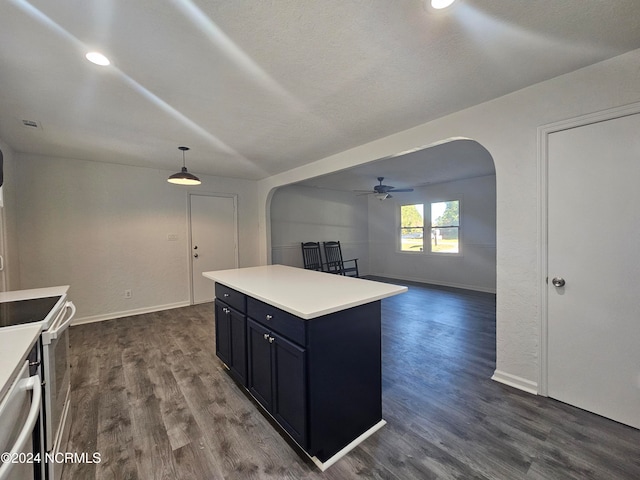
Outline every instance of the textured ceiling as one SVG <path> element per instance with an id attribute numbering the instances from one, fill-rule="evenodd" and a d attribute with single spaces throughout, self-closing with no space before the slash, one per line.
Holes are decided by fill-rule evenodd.
<path id="1" fill-rule="evenodd" d="M 472 140 L 455 140 L 434 146 L 405 153 L 341 171 L 307 180 L 297 184 L 306 186 L 325 189 L 346 191 L 361 190 L 373 190 L 373 186 L 378 184 L 377 177 L 384 177 L 384 184 L 393 186 L 397 188 L 416 187 L 495 174 L 494 162 L 490 154 L 483 146 Z"/>
<path id="2" fill-rule="evenodd" d="M 188 145 L 187 166 L 195 173 L 254 179 L 279 173 L 636 48 L 640 48 L 640 0 L 535 0 L 462 0 L 449 12 L 434 13 L 420 0 L 55 0 L 3 0 L 0 4 L 0 138 L 16 151 L 176 170 L 182 161 L 177 146 Z M 100 49 L 113 60 L 110 67 L 97 67 L 83 59 L 88 49 Z M 24 127 L 22 120 L 36 120 L 38 127 Z"/>

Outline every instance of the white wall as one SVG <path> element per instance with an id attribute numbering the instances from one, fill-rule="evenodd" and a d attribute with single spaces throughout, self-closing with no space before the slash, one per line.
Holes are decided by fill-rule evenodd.
<path id="1" fill-rule="evenodd" d="M 369 257 L 367 201 L 365 197 L 358 197 L 349 192 L 322 189 L 294 185 L 281 188 L 274 193 L 271 205 L 271 235 L 272 263 L 303 267 L 300 242 L 339 240 L 341 244 L 344 259 L 358 258 L 359 275 L 367 275 Z"/>
<path id="2" fill-rule="evenodd" d="M 373 275 L 469 289 L 488 292 L 495 292 L 496 273 L 496 201 L 495 176 L 488 176 L 431 185 L 415 189 L 414 192 L 399 194 L 381 202 L 375 199 L 370 199 L 369 216 L 370 268 Z M 399 219 L 400 205 L 423 203 L 427 211 L 430 203 L 449 200 L 460 200 L 461 232 L 461 255 L 431 254 L 423 252 L 410 253 L 398 251 Z M 428 233 L 424 236 L 428 242 Z"/>
<path id="3" fill-rule="evenodd" d="M 497 213 L 497 361 L 496 378 L 509 379 L 511 383 L 526 388 L 537 388 L 539 372 L 539 339 L 541 324 L 541 289 L 543 280 L 540 275 L 539 263 L 540 245 L 539 230 L 540 207 L 537 127 L 564 119 L 640 101 L 640 84 L 637 79 L 640 62 L 640 49 L 544 82 L 500 98 L 349 150 L 260 181 L 260 196 L 261 262 L 268 262 L 270 252 L 269 203 L 274 188 L 372 161 L 455 137 L 471 138 L 484 146 L 492 156 L 496 167 Z"/>
<path id="4" fill-rule="evenodd" d="M 239 257 L 241 266 L 252 266 L 258 263 L 256 195 L 254 181 L 202 176 L 203 185 L 187 188 L 166 183 L 166 178 L 174 172 L 87 161 L 18 154 L 16 164 L 16 198 L 17 234 L 20 245 L 19 258 L 20 288 L 32 288 L 64 284 L 70 285 L 70 295 L 78 309 L 78 320 L 100 319 L 189 304 L 189 264 L 187 192 L 214 193 L 234 193 L 238 195 Z M 124 299 L 125 288 L 134 291 L 131 299 Z M 178 234 L 178 241 L 168 241 L 167 234 Z"/>
<path id="5" fill-rule="evenodd" d="M 15 178 L 15 154 L 11 148 L 0 139 L 0 148 L 3 152 L 4 182 L 2 189 L 3 205 L 0 217 L 0 236 L 1 234 L 0 244 L 2 244 L 4 255 L 4 290 L 14 290 L 18 288 L 20 283 L 18 258 L 19 248 L 19 244 L 17 234 L 15 208 L 15 194 L 16 190 L 13 179 Z"/>

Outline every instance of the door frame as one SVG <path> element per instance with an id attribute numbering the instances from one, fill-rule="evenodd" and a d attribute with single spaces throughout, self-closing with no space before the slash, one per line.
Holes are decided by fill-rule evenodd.
<path id="1" fill-rule="evenodd" d="M 549 136 L 553 133 L 636 114 L 640 114 L 640 102 L 630 104 L 583 115 L 540 126 L 537 131 L 538 149 L 538 194 L 539 204 L 538 211 L 539 227 L 538 231 L 539 289 L 539 364 L 538 395 L 548 396 L 548 291 L 547 287 L 548 279 L 548 169 L 549 152 L 548 148 Z"/>
<path id="2" fill-rule="evenodd" d="M 190 305 L 194 305 L 193 267 L 192 246 L 192 228 L 191 205 L 191 200 L 192 196 L 218 197 L 227 198 L 232 198 L 234 211 L 233 216 L 234 225 L 233 229 L 234 235 L 234 244 L 235 256 L 234 260 L 235 268 L 239 268 L 239 237 L 238 214 L 238 209 L 237 204 L 238 194 L 214 193 L 187 192 L 187 208 L 188 230 L 187 247 L 189 282 L 189 299 Z"/>

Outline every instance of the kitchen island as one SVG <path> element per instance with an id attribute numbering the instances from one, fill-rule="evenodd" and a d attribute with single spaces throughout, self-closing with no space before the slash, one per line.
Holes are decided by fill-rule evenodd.
<path id="1" fill-rule="evenodd" d="M 323 471 L 386 423 L 382 418 L 381 383 L 381 299 L 405 292 L 406 287 L 278 265 L 271 265 L 202 273 L 205 277 L 215 281 L 216 354 L 229 369 L 229 373 L 298 446 L 320 467 Z"/>

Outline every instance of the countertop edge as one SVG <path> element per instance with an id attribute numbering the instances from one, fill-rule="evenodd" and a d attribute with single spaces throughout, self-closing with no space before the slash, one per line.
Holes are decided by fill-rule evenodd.
<path id="1" fill-rule="evenodd" d="M 17 301 L 63 295 L 67 293 L 70 287 L 67 285 L 63 285 L 59 286 L 30 289 L 0 292 L 0 302 Z"/>
<path id="2" fill-rule="evenodd" d="M 376 295 L 359 301 L 349 302 L 330 308 L 314 311 L 310 313 L 306 313 L 298 311 L 288 306 L 279 304 L 279 303 L 269 299 L 262 298 L 252 293 L 242 292 L 239 288 L 234 288 L 251 297 L 285 311 L 305 320 L 309 320 L 355 307 L 363 305 L 394 296 L 408 291 L 408 287 L 401 287 L 405 289 L 383 295 Z"/>
<path id="3" fill-rule="evenodd" d="M 408 291 L 408 287 L 392 284 L 386 284 L 369 280 L 366 281 L 387 286 L 385 291 L 363 296 L 353 300 L 332 305 L 326 308 L 321 308 L 310 311 L 301 311 L 288 305 L 269 297 L 266 297 L 253 289 L 247 288 L 237 281 L 231 281 L 226 277 L 229 270 L 218 271 L 202 272 L 204 277 L 226 286 L 246 295 L 266 303 L 296 316 L 305 320 L 309 320 L 333 313 L 391 297 Z M 332 275 L 324 272 L 312 272 L 292 267 L 286 267 L 295 270 L 303 270 L 307 276 L 311 273 L 317 273 L 320 275 Z M 248 267 L 248 269 L 255 269 L 259 267 Z M 243 269 L 233 269 L 234 272 Z"/>

